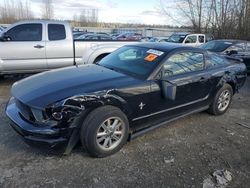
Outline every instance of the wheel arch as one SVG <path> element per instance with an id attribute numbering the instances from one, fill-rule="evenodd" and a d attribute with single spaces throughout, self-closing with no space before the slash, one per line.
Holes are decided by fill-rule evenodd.
<path id="1" fill-rule="evenodd" d="M 97 64 L 99 61 L 111 53 L 105 52 L 107 53 L 103 53 L 98 56 L 94 59 L 93 64 Z"/>
<path id="2" fill-rule="evenodd" d="M 236 83 L 232 81 L 227 81 L 226 83 L 230 85 L 231 86 L 233 90 L 233 94 L 235 94 L 237 92 L 236 87 Z"/>
<path id="3" fill-rule="evenodd" d="M 217 85 L 217 91 L 226 84 L 228 84 L 232 87 L 233 91 L 233 95 L 234 94 L 237 92 L 238 92 L 237 84 L 237 80 L 235 75 L 227 74 L 223 76 L 220 80 Z"/>
<path id="4" fill-rule="evenodd" d="M 132 113 L 132 109 L 131 109 L 126 101 L 120 97 L 116 95 L 107 94 L 101 97 L 92 95 L 82 95 L 72 97 L 66 100 L 65 100 L 63 105 L 71 108 L 78 111 L 79 112 L 75 114 L 74 121 L 74 126 L 79 128 L 72 133 L 68 145 L 64 154 L 66 155 L 70 153 L 79 140 L 80 136 L 78 130 L 87 117 L 95 110 L 101 107 L 108 106 L 116 107 L 117 108 L 127 117 L 129 123 L 131 119 L 130 116 Z"/>

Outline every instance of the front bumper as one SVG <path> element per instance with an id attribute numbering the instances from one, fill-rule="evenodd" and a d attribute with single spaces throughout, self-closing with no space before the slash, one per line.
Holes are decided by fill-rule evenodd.
<path id="1" fill-rule="evenodd" d="M 10 121 L 10 124 L 13 128 L 23 139 L 26 143 L 32 146 L 38 147 L 40 149 L 50 153 L 61 154 L 66 154 L 70 153 L 70 152 L 74 146 L 72 144 L 72 140 L 73 140 L 72 136 L 75 136 L 74 132 L 76 132 L 76 127 L 72 126 L 69 125 L 69 128 L 52 128 L 48 126 L 44 126 L 38 125 L 25 119 L 20 113 L 15 103 L 11 99 L 6 107 L 6 114 Z"/>

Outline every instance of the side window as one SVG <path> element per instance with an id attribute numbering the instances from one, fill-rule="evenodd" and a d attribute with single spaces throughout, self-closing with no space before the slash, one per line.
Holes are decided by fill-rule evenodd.
<path id="1" fill-rule="evenodd" d="M 64 25 L 60 24 L 48 24 L 48 37 L 50 41 L 61 40 L 67 39 L 66 38 L 66 33 Z"/>
<path id="2" fill-rule="evenodd" d="M 205 41 L 205 37 L 201 35 L 198 36 L 199 43 L 204 43 Z"/>
<path id="3" fill-rule="evenodd" d="M 164 72 L 164 76 L 169 76 L 181 74 L 191 72 L 202 70 L 204 69 L 204 56 L 202 53 L 186 52 L 182 52 L 184 53 L 180 53 L 172 55 L 163 66 Z"/>
<path id="4" fill-rule="evenodd" d="M 9 38 L 10 36 L 11 41 L 41 41 L 42 39 L 42 24 L 23 24 L 14 27 L 8 31 L 7 32 L 6 34 Z"/>
<path id="5" fill-rule="evenodd" d="M 210 61 L 213 67 L 214 66 L 218 66 L 228 64 L 229 62 L 225 59 L 215 54 L 211 54 L 210 57 Z"/>
<path id="6" fill-rule="evenodd" d="M 196 43 L 197 41 L 197 36 L 188 36 L 185 41 L 185 43 Z"/>

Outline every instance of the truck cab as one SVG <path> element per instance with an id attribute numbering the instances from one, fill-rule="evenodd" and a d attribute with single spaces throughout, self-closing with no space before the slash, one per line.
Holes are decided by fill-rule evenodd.
<path id="1" fill-rule="evenodd" d="M 173 34 L 168 38 L 168 42 L 177 43 L 179 43 L 194 47 L 197 47 L 205 43 L 206 43 L 207 39 L 205 34 L 198 34 L 182 33 L 175 33 Z"/>
<path id="2" fill-rule="evenodd" d="M 96 40 L 74 40 L 71 27 L 69 22 L 45 20 L 29 20 L 15 23 L 9 27 L 0 34 L 0 75 L 19 73 L 34 73 L 64 67 L 82 64 L 82 56 L 84 52 L 96 46 L 104 44 L 116 45 L 119 44 L 124 45 L 130 43 L 130 41 L 118 41 L 108 40 L 104 41 Z M 99 54 L 100 58 L 108 54 Z"/>
<path id="3" fill-rule="evenodd" d="M 71 30 L 69 24 L 65 22 L 52 21 L 40 20 L 35 20 L 31 21 L 24 21 L 16 23 L 12 25 L 1 34 L 0 49 L 0 73 L 9 73 L 13 72 L 17 73 L 28 72 L 38 72 L 62 66 L 62 65 L 67 66 L 73 65 L 73 43 Z"/>

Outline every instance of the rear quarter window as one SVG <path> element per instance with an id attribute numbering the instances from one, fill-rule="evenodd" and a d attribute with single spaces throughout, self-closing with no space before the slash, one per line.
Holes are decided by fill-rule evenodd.
<path id="1" fill-rule="evenodd" d="M 66 39 L 66 33 L 64 25 L 60 24 L 48 24 L 48 37 L 50 41 L 62 40 Z"/>

